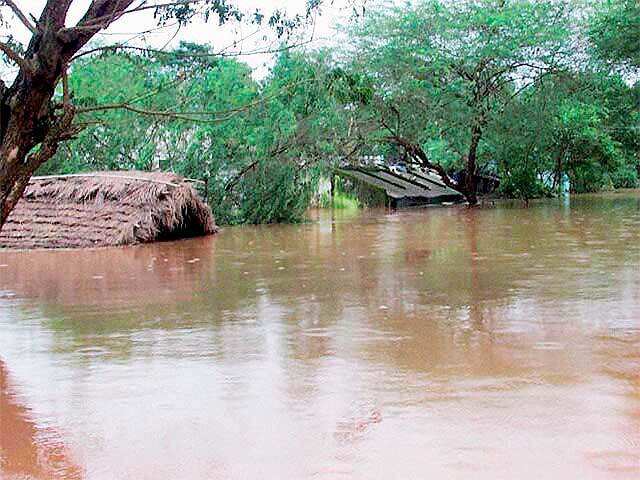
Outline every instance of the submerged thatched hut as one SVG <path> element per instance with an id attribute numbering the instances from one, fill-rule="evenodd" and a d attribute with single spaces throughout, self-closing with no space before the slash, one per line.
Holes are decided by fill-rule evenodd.
<path id="1" fill-rule="evenodd" d="M 124 245 L 199 236 L 214 233 L 216 229 L 211 210 L 187 181 L 176 174 L 122 171 L 60 176 L 34 177 L 0 233 L 0 247 L 11 248 L 70 248 Z"/>

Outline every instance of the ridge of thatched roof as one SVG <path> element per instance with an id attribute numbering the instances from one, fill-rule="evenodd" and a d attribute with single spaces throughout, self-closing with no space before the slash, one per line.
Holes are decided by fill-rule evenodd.
<path id="1" fill-rule="evenodd" d="M 9 217 L 0 234 L 0 247 L 15 248 L 69 248 L 125 245 L 212 234 L 216 229 L 211 210 L 187 181 L 173 173 L 125 171 L 44 177 L 34 177 L 30 182 L 23 197 Z"/>

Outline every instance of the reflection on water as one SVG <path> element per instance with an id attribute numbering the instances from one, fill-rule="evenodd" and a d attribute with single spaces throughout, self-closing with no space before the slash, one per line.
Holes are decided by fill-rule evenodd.
<path id="1" fill-rule="evenodd" d="M 29 411 L 19 400 L 11 390 L 6 367 L 0 360 L 0 473 L 10 478 L 28 478 L 39 479 L 64 478 L 69 480 L 82 478 L 81 469 L 71 461 L 66 447 L 55 430 L 48 428 L 38 428 L 30 418 Z"/>
<path id="2" fill-rule="evenodd" d="M 160 479 L 329 478 L 369 479 L 448 478 L 639 478 L 640 470 L 640 195 L 630 193 L 574 199 L 570 206 L 546 202 L 526 209 L 505 205 L 488 210 L 432 209 L 391 214 L 379 210 L 348 217 L 321 212 L 317 222 L 304 225 L 228 229 L 213 238 L 124 249 L 85 251 L 0 252 L 0 478 Z"/>

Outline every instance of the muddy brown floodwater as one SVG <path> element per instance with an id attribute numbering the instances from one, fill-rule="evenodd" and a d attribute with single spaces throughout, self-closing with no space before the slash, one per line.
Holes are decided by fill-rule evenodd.
<path id="1" fill-rule="evenodd" d="M 295 226 L 228 228 L 216 237 L 122 249 L 86 251 L 0 252 L 0 479 L 32 479 L 277 479 L 640 479 L 640 193 L 628 192 L 612 195 L 579 197 L 568 203 L 543 202 L 526 209 L 508 205 L 472 211 L 456 208 L 397 212 L 315 213 L 316 222 Z"/>

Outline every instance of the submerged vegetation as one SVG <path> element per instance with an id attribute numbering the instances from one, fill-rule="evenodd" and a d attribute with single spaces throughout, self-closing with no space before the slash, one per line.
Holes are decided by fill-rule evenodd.
<path id="1" fill-rule="evenodd" d="M 437 171 L 446 183 L 462 192 L 471 204 L 477 203 L 477 175 L 486 175 L 500 179 L 499 195 L 524 199 L 556 194 L 567 177 L 574 193 L 640 186 L 640 7 L 636 0 L 589 2 L 554 0 L 493 0 L 453 2 L 422 0 L 411 3 L 376 2 L 342 29 L 340 45 L 322 48 L 282 48 L 266 77 L 259 79 L 248 65 L 237 59 L 217 56 L 210 46 L 184 43 L 170 51 L 103 47 L 74 61 L 69 69 L 68 90 L 72 92 L 78 129 L 38 171 L 43 174 L 129 169 L 170 171 L 207 183 L 207 197 L 219 224 L 289 222 L 299 221 L 317 194 L 319 182 L 339 166 L 373 158 L 377 162 L 410 164 Z M 356 208 L 358 203 L 343 194 L 320 202 L 337 208 Z"/>
<path id="2" fill-rule="evenodd" d="M 354 210 L 360 208 L 361 204 L 359 200 L 355 197 L 345 193 L 339 192 L 332 197 L 328 194 L 324 194 L 321 198 L 320 205 L 323 208 L 331 208 L 339 210 Z"/>

